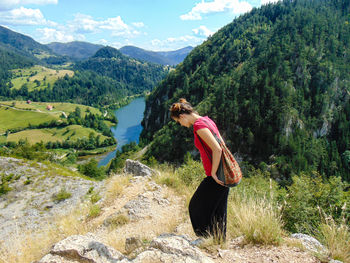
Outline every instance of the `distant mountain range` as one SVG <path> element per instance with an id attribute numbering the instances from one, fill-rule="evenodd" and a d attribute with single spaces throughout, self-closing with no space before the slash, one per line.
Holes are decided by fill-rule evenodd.
<path id="1" fill-rule="evenodd" d="M 193 47 L 189 46 L 178 50 L 172 51 L 157 51 L 150 51 L 146 50 L 133 46 L 125 46 L 119 49 L 124 54 L 137 59 L 164 65 L 176 65 L 182 62 L 186 56 L 190 53 L 193 48 Z"/>
<path id="2" fill-rule="evenodd" d="M 103 45 L 99 45 L 93 44 L 86 42 L 77 41 L 73 41 L 73 42 L 66 43 L 54 42 L 47 44 L 47 48 L 48 47 L 54 52 L 60 55 L 69 57 L 77 60 L 81 60 L 86 59 L 92 56 L 100 49 L 104 47 Z"/>
<path id="3" fill-rule="evenodd" d="M 190 46 L 177 50 L 173 51 L 151 51 L 140 48 L 133 46 L 124 46 L 118 50 L 123 54 L 136 59 L 163 65 L 176 65 L 183 61 L 183 60 L 191 51 L 194 48 Z M 76 60 L 83 60 L 91 57 L 100 49 L 104 47 L 103 45 L 99 45 L 93 44 L 86 42 L 76 41 L 72 41 L 74 42 L 64 43 L 54 42 L 46 45 L 55 53 L 63 56 L 67 56 Z"/>
<path id="4" fill-rule="evenodd" d="M 54 42 L 45 45 L 41 44 L 30 37 L 13 31 L 0 25 L 0 52 L 11 52 L 28 58 L 34 62 L 40 64 L 40 62 L 50 64 L 58 64 L 63 63 L 69 60 L 78 61 L 87 59 L 93 56 L 100 49 L 106 47 L 102 45 L 94 44 L 88 42 L 76 41 L 66 43 Z M 183 61 L 186 56 L 190 53 L 193 47 L 189 46 L 175 51 L 151 51 L 133 46 L 125 46 L 119 49 L 121 53 L 130 57 L 136 59 L 163 65 L 169 65 L 173 66 L 178 64 Z"/>

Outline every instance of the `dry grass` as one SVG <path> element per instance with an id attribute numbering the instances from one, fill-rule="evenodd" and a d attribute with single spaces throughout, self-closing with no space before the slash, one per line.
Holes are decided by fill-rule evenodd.
<path id="1" fill-rule="evenodd" d="M 349 224 L 347 224 L 345 218 L 341 223 L 337 224 L 332 218 L 328 218 L 325 223 L 320 225 L 320 234 L 324 244 L 326 245 L 329 251 L 331 258 L 341 261 L 345 263 L 350 263 L 350 233 Z"/>
<path id="2" fill-rule="evenodd" d="M 230 200 L 228 207 L 229 220 L 228 223 L 228 230 L 232 236 L 237 236 L 244 235 L 246 243 L 269 245 L 278 245 L 282 242 L 283 231 L 282 229 L 283 225 L 279 211 L 266 199 L 257 199 L 245 197 L 236 197 L 237 198 Z"/>
<path id="3" fill-rule="evenodd" d="M 122 194 L 125 188 L 126 188 L 130 185 L 130 181 L 131 177 L 129 176 L 114 176 L 106 180 L 106 196 L 104 204 L 107 205 L 111 204 L 114 200 Z"/>
<path id="4" fill-rule="evenodd" d="M 77 234 L 83 234 L 96 229 L 96 225 L 82 223 L 81 219 L 86 212 L 86 207 L 82 207 L 71 213 L 71 214 L 59 217 L 53 222 L 47 222 L 38 232 L 28 232 L 30 231 L 23 232 L 23 230 L 12 236 L 12 240 L 4 245 L 0 247 L 0 263 L 23 263 L 35 261 L 47 254 L 51 246 L 55 243 L 69 236 Z"/>

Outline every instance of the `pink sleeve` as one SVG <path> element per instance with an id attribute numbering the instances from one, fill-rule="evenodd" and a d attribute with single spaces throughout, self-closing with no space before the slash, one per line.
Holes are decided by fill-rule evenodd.
<path id="1" fill-rule="evenodd" d="M 204 128 L 208 128 L 207 124 L 203 121 L 200 120 L 200 121 L 195 122 L 193 126 L 194 132 L 196 132 L 196 131 Z"/>

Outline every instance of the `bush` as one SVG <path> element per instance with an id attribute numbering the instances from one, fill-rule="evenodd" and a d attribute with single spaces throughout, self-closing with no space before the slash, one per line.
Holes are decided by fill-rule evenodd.
<path id="1" fill-rule="evenodd" d="M 73 195 L 65 190 L 67 189 L 62 188 L 58 193 L 53 195 L 53 201 L 57 202 L 57 203 L 65 200 L 71 197 Z"/>
<path id="2" fill-rule="evenodd" d="M 91 205 L 89 211 L 88 217 L 90 218 L 94 218 L 100 215 L 101 211 L 101 207 L 98 205 Z"/>
<path id="3" fill-rule="evenodd" d="M 79 172 L 89 177 L 97 179 L 101 179 L 105 178 L 105 171 L 104 167 L 98 167 L 98 163 L 95 159 L 91 159 L 88 163 L 80 165 L 78 167 Z"/>
<path id="4" fill-rule="evenodd" d="M 182 182 L 186 185 L 191 185 L 198 184 L 206 177 L 205 172 L 202 164 L 200 161 L 196 161 L 191 158 L 190 154 L 186 154 L 185 159 L 185 163 L 181 166 L 175 171 L 175 175 L 180 178 Z"/>
<path id="5" fill-rule="evenodd" d="M 345 191 L 346 184 L 342 182 L 340 177 L 331 177 L 328 179 L 324 179 L 317 174 L 308 175 L 303 173 L 299 176 L 294 176 L 292 185 L 288 187 L 288 194 L 286 197 L 286 203 L 284 207 L 283 218 L 286 223 L 286 229 L 292 232 L 301 232 L 311 234 L 315 234 L 315 231 L 322 222 L 321 211 L 328 215 L 333 217 L 337 223 L 341 218 L 342 208 L 346 202 L 349 203 L 349 196 L 347 196 Z M 344 212 L 347 218 L 349 215 L 349 207 Z"/>

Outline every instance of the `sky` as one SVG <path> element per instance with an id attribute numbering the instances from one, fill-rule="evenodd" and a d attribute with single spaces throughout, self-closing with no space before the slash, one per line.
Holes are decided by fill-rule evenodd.
<path id="1" fill-rule="evenodd" d="M 231 22 L 240 15 L 249 12 L 251 9 L 277 0 L 0 0 L 0 25 L 22 34 L 28 35 L 40 43 L 82 41 L 120 48 L 127 45 L 133 45 L 147 50 L 160 51 L 176 50 L 188 46 L 196 46 L 200 44 L 222 27 Z"/>

